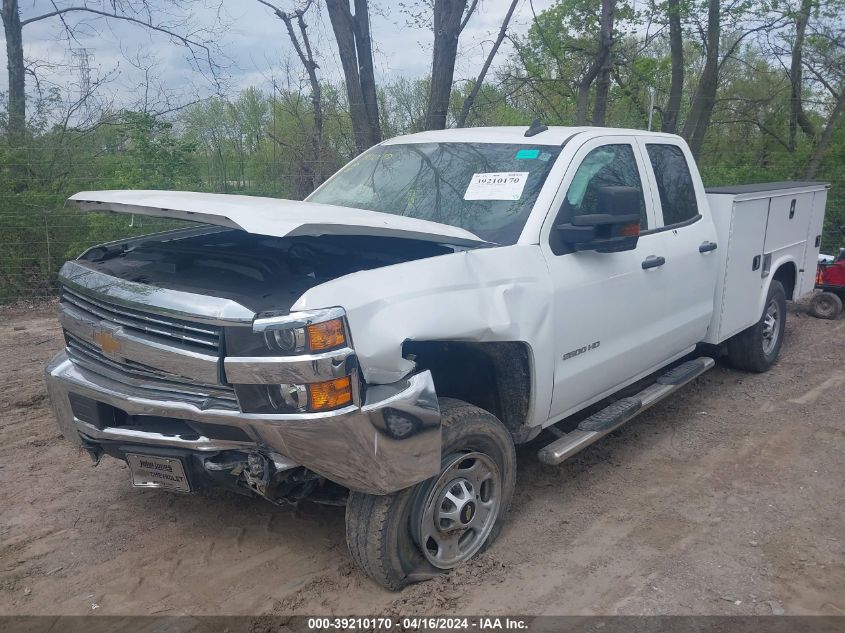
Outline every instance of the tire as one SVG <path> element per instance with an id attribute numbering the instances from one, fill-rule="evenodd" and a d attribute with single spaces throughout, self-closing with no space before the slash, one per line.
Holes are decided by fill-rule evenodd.
<path id="1" fill-rule="evenodd" d="M 836 319 L 841 312 L 843 306 L 842 299 L 837 295 L 831 292 L 824 291 L 814 296 L 810 304 L 809 310 L 812 315 L 818 318 L 831 320 Z"/>
<path id="2" fill-rule="evenodd" d="M 407 489 L 388 495 L 374 495 L 350 491 L 346 509 L 346 539 L 353 562 L 373 580 L 387 589 L 397 591 L 409 584 L 434 577 L 443 573 L 485 550 L 500 533 L 513 495 L 516 475 L 516 460 L 514 446 L 510 433 L 495 416 L 479 408 L 459 400 L 442 398 L 440 402 L 442 421 L 442 465 L 440 474 Z M 462 519 L 469 516 L 468 528 L 452 530 L 451 534 L 461 533 L 461 541 L 467 535 L 473 537 L 465 543 L 472 543 L 460 560 L 443 564 L 444 556 L 439 556 L 420 543 L 429 524 L 426 519 L 432 511 L 437 513 L 438 502 L 454 506 Z M 458 476 L 475 470 L 491 473 L 489 478 L 477 486 Z M 458 500 L 464 505 L 458 506 L 442 497 L 456 490 L 465 492 L 478 493 Z M 466 482 L 466 488 L 455 488 L 455 482 Z M 484 485 L 488 488 L 488 499 L 481 496 Z M 478 530 L 471 528 L 480 519 Z M 495 511 L 482 509 L 495 506 Z M 432 564 L 432 556 L 440 565 Z M 441 517 L 440 522 L 451 521 Z"/>
<path id="3" fill-rule="evenodd" d="M 732 367 L 746 371 L 760 373 L 767 371 L 777 359 L 783 343 L 786 315 L 786 296 L 782 284 L 776 280 L 771 282 L 760 320 L 752 326 L 728 340 L 728 356 Z M 769 319 L 774 318 L 773 324 Z"/>

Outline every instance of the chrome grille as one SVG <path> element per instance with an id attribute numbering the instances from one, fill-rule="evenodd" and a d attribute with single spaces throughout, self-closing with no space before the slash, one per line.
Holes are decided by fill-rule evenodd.
<path id="1" fill-rule="evenodd" d="M 117 305 L 75 291 L 62 285 L 60 299 L 89 314 L 94 318 L 121 326 L 128 330 L 139 332 L 158 339 L 165 344 L 180 343 L 198 348 L 205 352 L 219 353 L 221 334 L 221 328 L 215 326 L 159 315 Z"/>
<path id="2" fill-rule="evenodd" d="M 146 392 L 151 396 L 190 402 L 202 408 L 223 408 L 237 410 L 237 400 L 232 387 L 218 384 L 212 385 L 198 383 L 181 376 L 126 359 L 117 360 L 107 357 L 95 346 L 65 331 L 66 347 L 69 358 L 79 367 L 114 381 L 126 384 Z"/>

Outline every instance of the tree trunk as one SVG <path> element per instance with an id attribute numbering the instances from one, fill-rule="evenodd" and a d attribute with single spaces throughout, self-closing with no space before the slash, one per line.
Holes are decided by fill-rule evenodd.
<path id="1" fill-rule="evenodd" d="M 433 16 L 434 42 L 430 88 L 425 127 L 426 130 L 445 129 L 449 103 L 452 87 L 459 35 L 461 30 L 462 18 L 466 5 L 466 0 L 434 0 Z"/>
<path id="2" fill-rule="evenodd" d="M 837 127 L 845 111 L 845 82 L 840 88 L 835 107 L 831 114 L 815 148 L 807 169 L 805 175 L 808 180 L 815 178 L 818 172 L 823 157 L 827 149 L 833 134 Z"/>
<path id="3" fill-rule="evenodd" d="M 597 79 L 595 100 L 592 123 L 595 126 L 605 126 L 611 74 L 613 62 L 612 53 L 615 0 L 602 0 L 602 13 L 600 31 L 600 55 L 602 59 L 602 64 Z"/>
<path id="4" fill-rule="evenodd" d="M 355 14 L 354 18 L 355 28 L 355 36 L 360 83 L 370 130 L 369 147 L 382 141 L 380 125 L 371 41 L 369 18 L 368 0 L 354 0 Z"/>
<path id="5" fill-rule="evenodd" d="M 680 6 L 680 0 L 668 0 L 669 37 L 671 61 L 671 80 L 668 99 L 662 117 L 661 130 L 666 133 L 676 133 L 684 82 L 684 61 Z"/>
<path id="6" fill-rule="evenodd" d="M 613 29 L 613 15 L 615 7 L 615 0 L 602 0 L 601 5 L 600 32 L 598 49 L 595 58 L 583 77 L 579 81 L 576 100 L 576 122 L 580 127 L 588 124 L 589 99 L 591 88 L 599 73 L 603 73 L 603 78 L 606 82 L 605 86 L 597 89 L 596 107 L 593 114 L 597 111 L 603 121 L 605 115 L 610 72 L 609 61 Z M 597 102 L 601 99 L 602 103 Z"/>
<path id="7" fill-rule="evenodd" d="M 509 23 L 519 0 L 512 0 L 504 19 L 496 39 L 469 94 L 463 103 L 462 108 L 457 121 L 457 127 L 464 127 L 467 118 L 474 104 L 487 73 L 498 50 L 506 34 Z"/>
<path id="8" fill-rule="evenodd" d="M 708 19 L 706 39 L 706 55 L 705 64 L 700 77 L 688 118 L 684 126 L 683 135 L 688 141 L 693 155 L 697 158 L 700 154 L 705 136 L 710 124 L 713 108 L 715 104 L 718 85 L 719 65 L 719 48 L 721 31 L 720 16 L 720 3 L 716 0 L 708 0 Z"/>
<path id="9" fill-rule="evenodd" d="M 803 0 L 796 21 L 796 35 L 792 53 L 791 66 L 789 74 L 791 88 L 788 150 L 793 153 L 796 149 L 797 131 L 799 125 L 806 134 L 814 136 L 814 128 L 804 113 L 802 100 L 803 80 L 802 72 L 803 68 L 803 52 L 806 30 L 814 0 Z"/>
<path id="10" fill-rule="evenodd" d="M 3 0 L 0 12 L 3 21 L 6 43 L 8 78 L 8 126 L 7 130 L 9 142 L 13 146 L 18 146 L 22 144 L 25 138 L 26 124 L 25 68 L 23 54 L 22 31 L 18 4 L 18 0 Z"/>
<path id="11" fill-rule="evenodd" d="M 288 34 L 295 51 L 307 73 L 311 90 L 311 99 L 313 112 L 314 126 L 311 140 L 313 156 L 312 165 L 305 170 L 309 173 L 314 189 L 323 182 L 322 163 L 322 141 L 324 117 L 322 107 L 322 99 L 321 88 L 317 74 L 318 64 L 314 61 L 313 53 L 304 18 L 304 14 L 310 6 L 291 14 L 284 12 L 274 7 L 274 12 L 285 24 Z M 296 18 L 302 42 L 300 42 L 293 24 L 294 17 Z"/>
<path id="12" fill-rule="evenodd" d="M 322 106 L 322 91 L 316 71 L 318 66 L 314 60 L 309 38 L 307 34 L 303 14 L 299 13 L 297 18 L 308 62 L 304 62 L 309 79 L 314 122 L 314 129 L 312 135 L 312 145 L 314 156 L 314 164 L 311 169 L 311 175 L 312 183 L 315 189 L 324 181 L 323 168 L 323 155 L 322 148 L 324 117 Z"/>
<path id="13" fill-rule="evenodd" d="M 579 82 L 577 91 L 576 102 L 576 125 L 581 126 L 587 125 L 587 121 L 589 104 L 589 98 L 592 82 L 595 77 L 588 79 L 589 75 L 587 75 Z"/>
<path id="14" fill-rule="evenodd" d="M 326 4 L 336 40 L 344 74 L 354 139 L 357 151 L 362 152 L 374 144 L 374 139 L 380 137 L 380 132 L 373 130 L 373 116 L 376 126 L 378 122 L 377 104 L 375 100 L 375 83 L 372 74 L 372 56 L 369 43 L 369 25 L 366 25 L 366 42 L 357 43 L 356 33 L 359 27 L 356 18 L 351 12 L 349 0 L 327 0 Z M 369 63 L 369 76 L 362 82 L 359 55 L 361 51 L 369 52 L 369 59 L 364 61 L 364 67 Z M 363 86 L 367 81 L 371 82 L 371 97 L 365 96 Z M 371 101 L 369 109 L 367 101 L 369 97 Z M 366 2 L 361 2 L 365 6 L 366 11 Z M 364 16 L 365 21 L 369 18 Z"/>

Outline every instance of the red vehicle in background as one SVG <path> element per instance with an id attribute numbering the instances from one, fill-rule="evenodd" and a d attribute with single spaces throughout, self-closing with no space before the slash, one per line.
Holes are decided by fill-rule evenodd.
<path id="1" fill-rule="evenodd" d="M 834 262 L 819 263 L 817 271 L 816 288 L 822 291 L 814 296 L 810 305 L 810 311 L 815 317 L 826 319 L 836 319 L 841 312 L 845 301 L 845 248 L 842 248 Z M 839 228 L 845 236 L 845 225 Z"/>

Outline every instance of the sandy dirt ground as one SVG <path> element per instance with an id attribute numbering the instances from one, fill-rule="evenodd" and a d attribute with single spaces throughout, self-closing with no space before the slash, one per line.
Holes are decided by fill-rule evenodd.
<path id="1" fill-rule="evenodd" d="M 823 321 L 807 316 L 799 306 L 790 316 L 782 358 L 770 374 L 752 375 L 732 371 L 722 364 L 667 401 L 557 468 L 545 467 L 534 458 L 539 443 L 521 448 L 517 490 L 507 529 L 488 552 L 449 575 L 393 594 L 375 586 L 351 566 L 344 539 L 343 509 L 304 504 L 288 509 L 225 492 L 197 497 L 131 489 L 126 465 L 108 457 L 95 469 L 86 456 L 60 438 L 49 409 L 41 376 L 42 368 L 63 343 L 52 305 L 0 311 L 0 614 L 424 614 L 845 614 L 845 320 Z"/>

